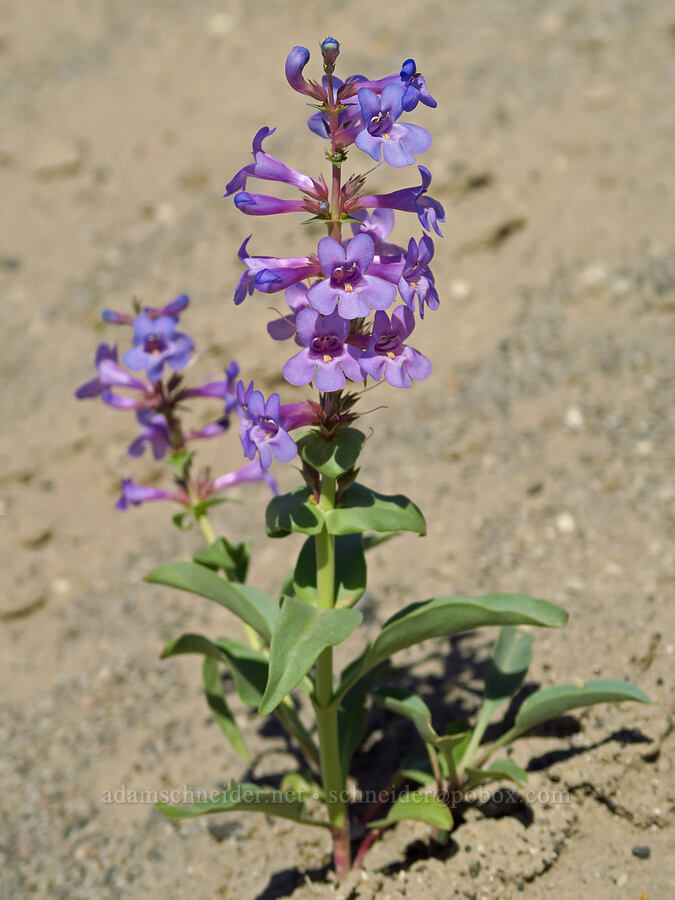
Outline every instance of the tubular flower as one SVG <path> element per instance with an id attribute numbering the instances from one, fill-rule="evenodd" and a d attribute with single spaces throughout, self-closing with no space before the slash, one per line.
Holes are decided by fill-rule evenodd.
<path id="1" fill-rule="evenodd" d="M 309 306 L 306 286 L 298 283 L 292 286 L 285 291 L 286 302 L 291 310 L 291 314 L 283 315 L 267 324 L 267 330 L 270 337 L 274 340 L 286 340 L 297 336 L 296 327 L 296 321 L 298 313 Z"/>
<path id="2" fill-rule="evenodd" d="M 301 281 L 306 278 L 310 278 L 320 273 L 321 269 L 319 262 L 316 258 L 306 257 L 284 258 L 251 256 L 247 256 L 247 246 L 250 236 L 242 244 L 239 251 L 239 257 L 246 267 L 246 271 L 242 276 L 235 290 L 234 301 L 236 305 L 241 304 L 247 295 L 251 295 L 256 289 L 264 293 L 271 293 L 283 290 Z"/>
<path id="3" fill-rule="evenodd" d="M 334 311 L 337 304 L 339 315 L 346 319 L 352 319 L 369 315 L 371 309 L 386 309 L 397 294 L 393 284 L 373 274 L 367 274 L 374 259 L 374 241 L 366 234 L 358 234 L 344 247 L 331 237 L 323 237 L 318 243 L 318 256 L 325 279 L 314 284 L 308 291 L 307 298 L 313 308 L 324 315 L 328 315 Z"/>
<path id="4" fill-rule="evenodd" d="M 242 383 L 237 384 L 237 409 L 242 417 L 239 432 L 245 456 L 252 460 L 258 455 L 261 467 L 266 470 L 270 468 L 273 457 L 282 462 L 288 462 L 297 455 L 297 446 L 283 426 L 280 417 L 281 413 L 279 393 L 274 393 L 265 401 L 263 394 L 259 391 L 253 389 L 253 381 L 245 391 Z"/>
<path id="5" fill-rule="evenodd" d="M 356 382 L 364 379 L 357 360 L 359 351 L 345 343 L 349 334 L 349 324 L 336 313 L 323 317 L 313 309 L 304 309 L 298 314 L 297 321 L 298 337 L 305 346 L 302 350 L 285 363 L 282 372 L 287 381 L 294 385 L 305 385 L 313 382 L 319 391 L 335 391 L 344 387 L 346 378 Z"/>
<path id="6" fill-rule="evenodd" d="M 312 81 L 306 81 L 302 73 L 310 57 L 310 53 L 307 48 L 300 46 L 295 46 L 290 52 L 287 57 L 285 65 L 285 75 L 290 86 L 295 90 L 322 102 L 327 101 L 327 94 L 325 88 Z"/>
<path id="7" fill-rule="evenodd" d="M 127 452 L 131 457 L 138 457 L 143 454 L 147 446 L 151 446 L 154 458 L 158 460 L 165 456 L 171 445 L 170 431 L 165 416 L 160 413 L 155 413 L 149 410 L 139 410 L 136 414 L 138 422 L 141 426 L 141 433 L 129 446 Z"/>
<path id="8" fill-rule="evenodd" d="M 445 221 L 445 214 L 442 205 L 434 199 L 427 196 L 426 192 L 431 181 L 431 175 L 428 169 L 420 164 L 418 168 L 422 178 L 421 186 L 402 189 L 387 194 L 377 195 L 362 195 L 351 198 L 345 202 L 345 211 L 352 214 L 353 210 L 372 208 L 387 208 L 416 213 L 420 222 L 427 231 L 434 230 L 439 236 L 443 236 L 437 224 Z"/>
<path id="9" fill-rule="evenodd" d="M 161 379 L 165 362 L 174 370 L 179 370 L 185 367 L 189 361 L 194 345 L 193 341 L 185 334 L 176 331 L 176 320 L 170 316 L 161 316 L 153 320 L 146 313 L 135 316 L 133 346 L 124 356 L 123 361 L 132 371 L 144 368 L 150 381 L 157 381 Z"/>
<path id="10" fill-rule="evenodd" d="M 395 387 L 411 387 L 411 380 L 422 380 L 431 373 L 431 362 L 415 349 L 403 343 L 414 329 L 414 316 L 407 307 L 402 306 L 393 311 L 391 321 L 385 312 L 379 311 L 375 314 L 370 346 L 360 361 L 361 369 L 377 382 L 384 376 L 388 383 Z"/>
<path id="11" fill-rule="evenodd" d="M 415 160 L 414 154 L 426 151 L 431 144 L 431 136 L 427 130 L 415 125 L 398 123 L 397 120 L 403 111 L 402 102 L 404 92 L 400 86 L 392 84 L 385 87 L 380 96 L 366 88 L 361 88 L 358 93 L 363 127 L 356 136 L 355 143 L 358 148 L 367 153 L 377 162 L 383 157 L 385 162 L 394 167 L 401 167 L 414 164 Z"/>
<path id="12" fill-rule="evenodd" d="M 434 245 L 432 240 L 426 235 L 420 239 L 419 244 L 412 238 L 410 239 L 402 273 L 398 285 L 400 295 L 410 310 L 414 312 L 414 297 L 417 296 L 418 300 L 420 318 L 424 318 L 424 310 L 425 304 L 432 310 L 438 309 L 440 304 L 434 281 L 434 276 L 429 268 L 429 264 L 434 254 Z"/>

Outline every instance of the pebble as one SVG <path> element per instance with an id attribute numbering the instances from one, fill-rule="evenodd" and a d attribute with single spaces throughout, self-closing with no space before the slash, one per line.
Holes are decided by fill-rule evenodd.
<path id="1" fill-rule="evenodd" d="M 631 851 L 632 855 L 640 859 L 646 859 L 650 858 L 651 854 L 651 848 L 645 845 L 634 845 Z"/>
<path id="2" fill-rule="evenodd" d="M 584 287 L 594 289 L 599 288 L 607 282 L 608 278 L 608 271 L 606 265 L 599 263 L 595 263 L 582 271 L 579 277 L 580 284 Z"/>
<path id="3" fill-rule="evenodd" d="M 572 534 L 576 529 L 576 524 L 572 515 L 568 512 L 561 512 L 556 518 L 556 527 L 559 533 L 564 534 Z"/>
<path id="4" fill-rule="evenodd" d="M 622 874 L 618 876 L 616 883 L 618 887 L 622 887 L 626 885 L 628 880 L 628 876 L 626 873 L 622 873 Z"/>
<path id="5" fill-rule="evenodd" d="M 77 175 L 82 168 L 84 160 L 81 147 L 73 141 L 54 137 L 47 139 L 37 151 L 34 158 L 32 166 L 34 175 L 41 180 L 51 180 L 66 179 Z"/>
<path id="6" fill-rule="evenodd" d="M 231 33 L 234 27 L 234 21 L 232 15 L 227 12 L 221 12 L 213 15 L 208 19 L 206 27 L 207 33 L 215 37 L 223 37 Z"/>
<path id="7" fill-rule="evenodd" d="M 578 407 L 574 406 L 568 409 L 565 414 L 565 419 L 564 419 L 566 427 L 572 430 L 579 430 L 583 428 L 584 424 L 584 417 L 582 412 Z"/>

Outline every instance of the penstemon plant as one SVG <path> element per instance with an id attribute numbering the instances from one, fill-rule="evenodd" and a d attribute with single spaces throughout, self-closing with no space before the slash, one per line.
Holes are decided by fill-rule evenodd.
<path id="1" fill-rule="evenodd" d="M 477 784 L 493 781 L 526 782 L 526 771 L 497 751 L 541 722 L 574 709 L 602 702 L 648 699 L 640 689 L 623 681 L 595 680 L 580 688 L 568 685 L 539 689 L 520 704 L 512 727 L 491 744 L 483 741 L 488 725 L 522 685 L 532 656 L 532 635 L 516 626 L 562 627 L 568 614 L 552 602 L 520 595 L 441 596 L 408 605 L 385 622 L 377 636 L 337 675 L 333 667 L 333 648 L 351 637 L 363 620 L 356 606 L 366 588 L 366 551 L 402 531 L 425 535 L 425 517 L 405 495 L 385 496 L 357 481 L 365 434 L 356 428 L 359 401 L 369 381 L 406 389 L 431 374 L 431 362 L 406 342 L 419 321 L 440 305 L 430 264 L 445 211 L 427 192 L 431 174 L 420 164 L 421 184 L 383 194 L 366 194 L 364 174 L 342 176 L 351 147 L 378 163 L 407 168 L 432 144 L 429 132 L 404 120 L 418 105 L 437 106 L 412 58 L 397 73 L 374 81 L 357 74 L 342 81 L 333 75 L 340 45 L 331 37 L 322 42 L 323 81 L 306 81 L 307 48 L 293 47 L 286 61 L 286 78 L 293 89 L 311 99 L 316 110 L 307 124 L 327 145 L 330 178 L 308 176 L 289 167 L 262 148 L 274 130 L 260 128 L 253 141 L 253 161 L 238 171 L 226 187 L 238 210 L 252 216 L 303 212 L 328 230 L 306 257 L 251 256 L 246 239 L 238 252 L 245 269 L 233 296 L 237 305 L 253 294 L 284 292 L 289 310 L 267 325 L 272 340 L 294 339 L 296 347 L 281 372 L 290 386 L 314 386 L 316 396 L 286 406 L 239 380 L 237 363 L 230 363 L 223 379 L 191 388 L 184 381 L 195 343 L 177 328 L 189 299 L 183 295 L 162 308 L 136 307 L 133 315 L 104 310 L 104 321 L 133 328 L 132 345 L 119 362 L 116 348 L 102 343 L 96 354 L 97 376 L 76 391 L 79 398 L 99 397 L 111 407 L 135 412 L 141 430 L 127 450 L 135 458 L 150 448 L 156 460 L 167 458 L 175 480 L 171 491 L 123 479 L 118 509 L 159 499 L 181 505 L 173 521 L 182 528 L 196 521 L 207 544 L 191 560 L 156 567 L 145 580 L 197 594 L 221 605 L 242 622 L 246 641 L 184 633 L 168 644 L 161 655 L 202 654 L 204 691 L 213 716 L 236 751 L 248 765 L 252 757 L 223 693 L 219 666 L 225 666 L 244 705 L 276 717 L 305 758 L 304 772 L 287 774 L 279 790 L 234 781 L 211 800 L 181 807 L 159 804 L 159 810 L 172 820 L 228 811 L 259 811 L 327 830 L 332 837 L 337 878 L 356 866 L 382 832 L 404 818 L 424 821 L 441 837 L 453 829 L 453 812 Z M 420 642 L 486 626 L 502 626 L 486 667 L 484 697 L 474 725 L 452 722 L 436 731 L 429 708 L 420 698 L 398 686 L 389 661 L 398 652 Z M 272 539 L 299 533 L 307 536 L 295 564 L 274 596 L 246 584 L 250 547 L 216 535 L 208 511 L 234 485 L 264 480 L 275 495 L 266 509 L 266 531 Z M 425 752 L 392 771 L 384 800 L 367 808 L 357 823 L 347 782 L 352 756 L 363 741 L 371 702 L 413 721 Z M 236 471 L 216 477 L 196 468 L 194 442 L 224 434 L 235 415 L 247 463 Z M 416 214 L 425 233 L 403 248 L 389 241 L 396 211 Z M 186 402 L 200 398 L 219 402 L 218 414 L 207 426 L 191 430 L 183 425 Z M 280 496 L 270 465 L 299 460 L 302 484 Z M 251 178 L 297 187 L 300 198 L 290 200 L 246 191 Z M 303 724 L 294 693 L 301 692 L 310 700 L 316 728 Z"/>

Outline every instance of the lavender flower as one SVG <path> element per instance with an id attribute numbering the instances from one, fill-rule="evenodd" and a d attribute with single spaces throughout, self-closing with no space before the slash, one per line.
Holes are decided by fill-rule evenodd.
<path id="1" fill-rule="evenodd" d="M 174 300 L 162 307 L 144 307 L 143 312 L 151 319 L 156 319 L 165 316 L 169 316 L 178 322 L 180 313 L 189 305 L 189 296 L 182 294 Z M 107 309 L 102 312 L 102 319 L 110 324 L 129 325 L 133 325 L 135 316 Z"/>
<path id="2" fill-rule="evenodd" d="M 141 433 L 129 446 L 127 452 L 131 457 L 140 457 L 144 452 L 147 446 L 151 445 L 154 458 L 158 460 L 164 457 L 171 445 L 170 431 L 165 416 L 160 413 L 155 413 L 149 410 L 139 410 L 136 414 L 138 422 L 141 426 Z"/>
<path id="3" fill-rule="evenodd" d="M 391 321 L 385 312 L 379 311 L 375 314 L 370 346 L 360 361 L 361 370 L 378 382 L 384 376 L 388 383 L 395 387 L 411 387 L 411 380 L 422 380 L 431 373 L 431 362 L 415 349 L 402 343 L 414 330 L 414 316 L 407 307 L 402 306 L 393 311 Z"/>
<path id="4" fill-rule="evenodd" d="M 300 311 L 297 317 L 297 329 L 299 339 L 306 347 L 285 363 L 282 372 L 287 381 L 294 385 L 306 385 L 313 381 L 319 391 L 333 391 L 341 389 L 345 384 L 345 376 L 353 381 L 364 380 L 357 358 L 360 352 L 345 343 L 349 334 L 349 324 L 336 313 L 323 317 L 311 308 Z"/>
<path id="5" fill-rule="evenodd" d="M 264 293 L 270 293 L 282 290 L 306 278 L 310 278 L 320 273 L 321 269 L 319 262 L 316 258 L 306 257 L 284 258 L 247 256 L 247 246 L 250 236 L 242 244 L 238 252 L 239 257 L 246 267 L 246 271 L 242 276 L 235 290 L 234 301 L 237 306 L 256 289 Z"/>
<path id="6" fill-rule="evenodd" d="M 396 292 L 393 284 L 373 274 L 367 274 L 374 259 L 374 244 L 372 238 L 365 234 L 358 234 L 347 245 L 346 249 L 332 237 L 323 237 L 318 243 L 318 256 L 325 279 L 314 284 L 308 291 L 307 298 L 313 308 L 326 316 L 334 311 L 337 305 L 340 316 L 346 319 L 352 319 L 369 315 L 371 309 L 386 309 L 394 299 Z"/>
<path id="7" fill-rule="evenodd" d="M 416 213 L 420 222 L 427 231 L 434 230 L 439 236 L 443 236 L 437 224 L 445 221 L 445 214 L 442 205 L 436 200 L 425 195 L 431 181 L 431 174 L 427 168 L 421 165 L 417 167 L 421 173 L 422 182 L 420 186 L 402 189 L 387 194 L 377 195 L 363 195 L 349 198 L 345 203 L 345 210 L 353 215 L 353 210 L 372 208 L 385 208 L 394 209 Z"/>
<path id="8" fill-rule="evenodd" d="M 310 57 L 310 53 L 307 48 L 300 46 L 295 46 L 290 52 L 287 57 L 285 65 L 285 74 L 288 82 L 293 89 L 322 102 L 327 100 L 326 89 L 312 81 L 306 81 L 302 73 Z"/>
<path id="9" fill-rule="evenodd" d="M 236 403 L 235 390 L 235 380 L 239 372 L 238 364 L 233 359 L 225 370 L 225 380 L 211 382 L 196 388 L 189 388 L 183 389 L 176 394 L 175 399 L 178 402 L 184 399 L 194 397 L 200 397 L 219 398 L 225 400 L 225 414 L 228 415 Z"/>
<path id="10" fill-rule="evenodd" d="M 402 273 L 398 286 L 400 295 L 410 310 L 414 312 L 414 297 L 417 296 L 418 300 L 420 317 L 424 318 L 424 309 L 425 303 L 432 310 L 438 309 L 440 304 L 438 294 L 435 287 L 433 274 L 429 268 L 429 264 L 434 254 L 434 245 L 432 240 L 426 235 L 420 239 L 419 244 L 412 238 L 410 239 Z"/>
<path id="11" fill-rule="evenodd" d="M 415 125 L 396 123 L 403 111 L 402 102 L 404 91 L 400 86 L 392 84 L 386 86 L 380 96 L 366 88 L 361 88 L 358 93 L 363 127 L 358 133 L 355 139 L 356 146 L 379 162 L 383 155 L 385 162 L 395 167 L 401 167 L 414 164 L 415 160 L 414 154 L 426 151 L 431 144 L 431 136 L 427 130 Z"/>
<path id="12" fill-rule="evenodd" d="M 297 455 L 297 447 L 294 441 L 283 427 L 280 416 L 281 411 L 279 393 L 273 393 L 266 402 L 261 391 L 253 390 L 253 381 L 245 391 L 242 382 L 237 384 L 237 410 L 242 417 L 239 432 L 245 456 L 252 461 L 258 453 L 261 467 L 266 470 L 270 468 L 273 456 L 281 462 L 288 462 Z"/>
<path id="13" fill-rule="evenodd" d="M 299 312 L 309 306 L 307 298 L 307 289 L 305 285 L 298 283 L 288 288 L 285 292 L 285 297 L 291 313 L 269 322 L 267 328 L 269 336 L 274 340 L 286 340 L 296 336 L 296 343 L 298 343 L 296 327 L 296 319 Z"/>
<path id="14" fill-rule="evenodd" d="M 130 505 L 137 506 L 145 502 L 160 500 L 171 500 L 187 506 L 191 506 L 189 497 L 182 488 L 174 492 L 162 490 L 146 485 L 136 483 L 131 479 L 122 479 L 122 492 L 116 504 L 117 510 L 127 510 Z"/>
<path id="15" fill-rule="evenodd" d="M 110 386 L 101 378 L 101 367 L 102 363 L 109 361 L 116 365 L 118 358 L 117 348 L 103 343 L 98 346 L 95 355 L 95 366 L 99 373 L 98 376 L 82 385 L 76 390 L 75 395 L 78 399 L 84 399 L 98 397 Z"/>
<path id="16" fill-rule="evenodd" d="M 124 355 L 124 362 L 132 371 L 145 368 L 149 379 L 157 382 L 162 378 L 163 367 L 166 362 L 173 370 L 179 370 L 185 367 L 189 361 L 190 354 L 194 348 L 194 343 L 187 335 L 176 331 L 176 320 L 169 316 L 161 316 L 153 320 L 146 314 L 139 314 L 134 321 L 134 347 Z"/>
<path id="17" fill-rule="evenodd" d="M 234 471 L 218 477 L 211 484 L 211 488 L 210 493 L 218 493 L 235 486 L 239 484 L 248 483 L 254 483 L 262 480 L 267 484 L 275 495 L 278 495 L 279 491 L 277 484 L 270 472 L 262 468 L 258 460 L 255 460 Z"/>

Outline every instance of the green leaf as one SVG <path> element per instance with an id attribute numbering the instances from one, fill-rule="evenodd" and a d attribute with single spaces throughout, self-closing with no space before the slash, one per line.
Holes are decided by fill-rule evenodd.
<path id="1" fill-rule="evenodd" d="M 319 655 L 326 647 L 338 644 L 347 638 L 362 620 L 362 613 L 353 609 L 333 609 L 321 610 L 311 607 L 292 597 L 287 597 L 284 602 L 270 643 L 269 678 L 259 710 L 261 717 L 273 711 L 283 698 L 295 688 L 309 671 Z"/>
<path id="2" fill-rule="evenodd" d="M 303 486 L 289 493 L 275 497 L 269 503 L 266 510 L 266 529 L 269 537 L 283 537 L 293 532 L 298 532 L 308 534 L 316 534 L 320 532 L 324 524 L 323 514 L 313 499 L 308 488 Z"/>
<path id="3" fill-rule="evenodd" d="M 377 704 L 388 710 L 404 717 L 412 721 L 421 737 L 425 743 L 434 743 L 439 738 L 432 725 L 431 712 L 426 704 L 417 696 L 402 688 L 391 686 L 376 689 L 373 693 L 373 698 Z"/>
<path id="4" fill-rule="evenodd" d="M 154 805 L 157 810 L 171 820 L 178 821 L 202 815 L 235 811 L 245 811 L 258 812 L 281 817 L 305 824 L 329 827 L 329 823 L 312 820 L 308 815 L 305 804 L 302 800 L 287 800 L 281 791 L 266 790 L 255 784 L 231 782 L 226 790 L 209 800 L 198 802 L 186 807 L 176 807 L 161 803 Z"/>
<path id="5" fill-rule="evenodd" d="M 495 706 L 507 700 L 520 688 L 531 662 L 533 636 L 512 626 L 505 626 L 501 630 L 491 652 L 491 657 L 486 668 L 485 677 L 485 699 Z"/>
<path id="6" fill-rule="evenodd" d="M 480 769 L 469 767 L 466 768 L 466 772 L 469 777 L 463 787 L 464 791 L 469 791 L 478 785 L 490 781 L 499 781 L 508 780 L 513 782 L 522 787 L 527 783 L 527 774 L 523 769 L 510 759 L 500 759 L 494 761 L 490 766 L 485 769 Z"/>
<path id="7" fill-rule="evenodd" d="M 376 670 L 371 670 L 353 686 L 351 690 L 342 698 L 338 710 L 338 726 L 340 759 L 343 775 L 347 777 L 351 763 L 352 757 L 362 742 L 367 722 L 368 710 L 367 699 L 373 684 L 377 676 Z"/>
<path id="8" fill-rule="evenodd" d="M 249 766 L 251 761 L 251 756 L 243 736 L 237 725 L 224 697 L 218 663 L 214 658 L 206 657 L 203 662 L 202 672 L 204 689 L 208 705 L 218 725 L 235 750 Z"/>
<path id="9" fill-rule="evenodd" d="M 312 782 L 300 773 L 295 772 L 284 775 L 281 784 L 281 790 L 285 795 L 294 794 L 296 799 L 303 800 L 307 797 L 317 797 L 321 792 L 317 785 Z"/>
<path id="10" fill-rule="evenodd" d="M 386 496 L 373 491 L 361 484 L 354 484 L 345 491 L 339 506 L 325 513 L 326 526 L 329 533 L 338 535 L 368 531 L 385 532 L 408 531 L 422 535 L 426 534 L 426 525 L 423 515 L 415 504 L 403 495 Z"/>
<path id="11" fill-rule="evenodd" d="M 399 651 L 431 638 L 451 635 L 484 626 L 508 624 L 527 624 L 558 628 L 567 622 L 567 612 L 560 607 L 547 601 L 520 595 L 496 594 L 479 597 L 439 597 L 407 606 L 388 620 L 365 654 L 363 665 L 369 668 Z"/>
<path id="12" fill-rule="evenodd" d="M 453 822 L 451 812 L 442 801 L 432 794 L 426 794 L 418 792 L 407 793 L 402 794 L 388 811 L 385 818 L 368 823 L 368 828 L 386 827 L 392 825 L 401 820 L 409 819 L 424 822 L 430 826 L 444 830 L 452 830 Z"/>
<path id="13" fill-rule="evenodd" d="M 297 442 L 301 458 L 311 467 L 330 478 L 337 479 L 352 467 L 358 458 L 366 436 L 360 431 L 353 428 L 345 428 L 340 430 L 332 440 L 326 440 L 316 430 L 305 435 Z"/>
<path id="14" fill-rule="evenodd" d="M 271 638 L 271 634 L 279 612 L 278 601 L 264 592 L 252 587 L 227 581 L 205 566 L 196 563 L 176 562 L 155 568 L 144 577 L 146 581 L 170 586 L 202 596 L 215 602 L 228 609 L 256 631 L 268 642 Z"/>
<path id="15" fill-rule="evenodd" d="M 204 565 L 216 571 L 222 569 L 230 581 L 245 583 L 250 557 L 250 542 L 240 542 L 236 544 L 230 544 L 225 537 L 220 537 L 206 549 L 193 555 L 193 561 L 199 564 Z"/>
<path id="16" fill-rule="evenodd" d="M 516 716 L 514 728 L 508 731 L 512 738 L 549 719 L 563 715 L 571 710 L 599 703 L 631 701 L 650 703 L 649 698 L 641 689 L 627 682 L 612 680 L 598 679 L 589 682 L 579 689 L 571 685 L 562 685 L 542 689 L 529 696 L 521 705 Z"/>
<path id="17" fill-rule="evenodd" d="M 202 635 L 190 633 L 187 633 L 173 639 L 164 647 L 160 655 L 160 659 L 165 659 L 175 655 L 190 654 L 200 654 L 218 661 L 224 661 L 223 652 L 211 640 Z"/>
<path id="18" fill-rule="evenodd" d="M 365 591 L 367 576 L 366 563 L 360 534 L 339 536 L 335 540 L 335 587 L 336 607 L 353 606 Z M 315 539 L 312 535 L 307 539 L 300 552 L 294 574 L 294 592 L 298 599 L 307 604 L 315 606 L 318 604 L 318 593 L 316 585 L 316 562 Z"/>

